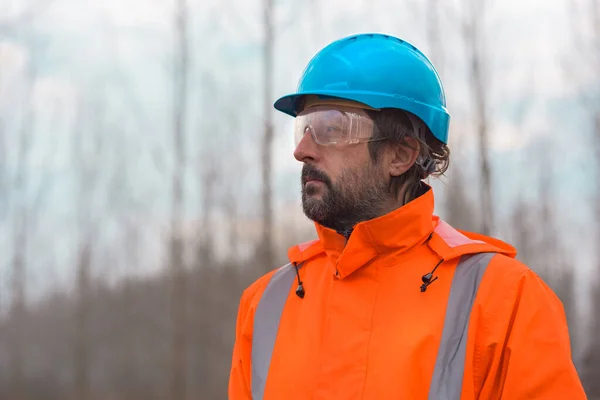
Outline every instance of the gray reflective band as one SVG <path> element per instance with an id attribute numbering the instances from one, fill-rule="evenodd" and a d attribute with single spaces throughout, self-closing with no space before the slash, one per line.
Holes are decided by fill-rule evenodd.
<path id="1" fill-rule="evenodd" d="M 264 291 L 258 305 L 254 316 L 252 349 L 251 358 L 252 371 L 251 375 L 252 379 L 251 387 L 253 400 L 263 400 L 266 379 L 269 369 L 272 354 L 277 334 L 280 318 L 296 273 L 292 263 L 282 267 L 274 273 L 270 281 Z"/>
<path id="2" fill-rule="evenodd" d="M 482 253 L 463 257 L 455 271 L 448 302 L 443 331 L 429 392 L 429 399 L 442 400 L 458 400 L 461 396 L 463 377 L 465 364 L 467 336 L 470 314 L 481 280 L 494 253 Z"/>

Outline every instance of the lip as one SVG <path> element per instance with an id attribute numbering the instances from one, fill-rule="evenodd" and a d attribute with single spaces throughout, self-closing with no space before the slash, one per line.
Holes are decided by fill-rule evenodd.
<path id="1" fill-rule="evenodd" d="M 312 183 L 322 183 L 324 182 L 318 179 L 312 178 L 308 178 L 305 180 L 305 184 Z"/>

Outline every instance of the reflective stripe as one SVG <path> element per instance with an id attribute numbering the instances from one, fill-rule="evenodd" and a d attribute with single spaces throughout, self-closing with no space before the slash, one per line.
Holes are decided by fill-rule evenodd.
<path id="1" fill-rule="evenodd" d="M 275 272 L 263 293 L 256 310 L 254 317 L 252 351 L 251 357 L 252 373 L 252 380 L 251 387 L 253 400 L 263 400 L 266 379 L 269 369 L 272 354 L 277 334 L 280 318 L 295 276 L 295 269 L 292 264 L 287 264 Z"/>
<path id="2" fill-rule="evenodd" d="M 494 253 L 480 253 L 462 258 L 455 271 L 449 297 L 442 336 L 429 392 L 429 399 L 442 400 L 458 400 L 461 396 L 466 354 L 467 334 L 471 309 L 478 290 L 479 285 L 486 269 Z"/>
<path id="3" fill-rule="evenodd" d="M 462 387 L 466 354 L 467 334 L 471 309 L 484 273 L 494 253 L 481 253 L 462 257 L 455 271 L 449 296 L 442 335 L 429 392 L 429 399 L 442 400 L 451 400 L 460 399 Z M 252 400 L 263 400 L 266 381 L 282 312 L 295 278 L 295 270 L 292 264 L 287 264 L 274 273 L 263 294 L 255 312 L 251 360 L 252 366 Z"/>
<path id="4" fill-rule="evenodd" d="M 468 237 L 461 233 L 450 225 L 444 221 L 440 221 L 435 229 L 435 233 L 439 235 L 449 247 L 454 248 L 462 245 L 471 244 L 483 244 L 484 242 L 479 240 L 475 240 Z"/>

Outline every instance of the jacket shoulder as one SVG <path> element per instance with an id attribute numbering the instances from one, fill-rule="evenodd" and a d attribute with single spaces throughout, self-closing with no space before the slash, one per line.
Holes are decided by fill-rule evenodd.
<path id="1" fill-rule="evenodd" d="M 276 271 L 277 270 L 273 270 L 266 273 L 254 280 L 251 284 L 247 286 L 243 293 L 243 297 L 252 297 L 259 296 L 268 284 L 270 280 Z"/>
<path id="2" fill-rule="evenodd" d="M 496 253 L 490 261 L 489 268 L 495 273 L 504 274 L 510 277 L 514 276 L 515 277 L 521 275 L 521 274 L 530 272 L 534 273 L 532 269 L 527 265 L 518 259 L 501 253 Z"/>
<path id="3" fill-rule="evenodd" d="M 501 253 L 493 254 L 485 274 L 490 276 L 488 278 L 494 281 L 496 285 L 500 284 L 507 285 L 511 285 L 516 284 L 518 280 L 536 281 L 541 280 L 537 273 L 526 264 L 519 260 Z"/>
<path id="4" fill-rule="evenodd" d="M 478 292 L 478 301 L 490 306 L 495 303 L 498 308 L 507 307 L 511 303 L 515 307 L 521 307 L 533 300 L 537 303 L 541 304 L 552 305 L 562 304 L 559 298 L 545 281 L 533 270 L 529 266 L 517 259 L 501 254 L 495 254 L 491 260 L 481 282 Z M 490 311 L 496 307 L 489 307 Z"/>
<path id="5" fill-rule="evenodd" d="M 258 278 L 247 287 L 243 292 L 241 298 L 241 303 L 243 308 L 255 308 L 263 293 L 273 276 L 278 270 L 286 266 L 283 266 L 272 270 Z"/>

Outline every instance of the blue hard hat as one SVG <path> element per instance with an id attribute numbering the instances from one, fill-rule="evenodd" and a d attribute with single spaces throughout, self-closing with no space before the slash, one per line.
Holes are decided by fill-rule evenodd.
<path id="1" fill-rule="evenodd" d="M 298 113 L 299 99 L 306 95 L 316 95 L 323 98 L 335 98 L 355 101 L 376 109 L 393 108 L 405 110 L 419 117 L 429 128 L 434 136 L 442 142 L 447 144 L 450 118 L 446 105 L 446 97 L 440 77 L 432 63 L 421 51 L 411 44 L 399 38 L 382 34 L 358 34 L 335 41 L 318 52 L 307 65 L 299 82 L 296 93 L 282 97 L 275 102 L 274 107 L 280 111 L 295 117 Z"/>

